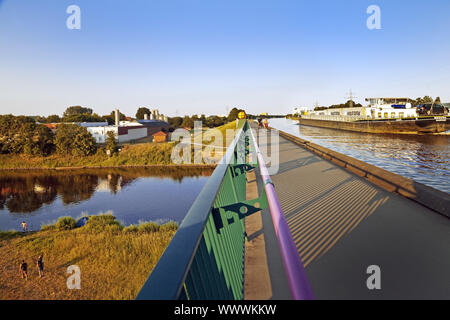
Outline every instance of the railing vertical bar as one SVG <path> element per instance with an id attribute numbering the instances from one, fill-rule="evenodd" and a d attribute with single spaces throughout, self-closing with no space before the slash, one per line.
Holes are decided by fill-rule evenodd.
<path id="1" fill-rule="evenodd" d="M 219 274 L 221 271 L 223 274 L 223 279 L 224 283 L 223 292 L 224 290 L 228 299 L 230 298 L 230 293 L 229 288 L 231 285 L 228 280 L 226 276 L 226 268 L 224 258 L 218 239 L 218 233 L 213 230 L 214 227 L 210 227 L 212 228 L 208 231 L 211 233 L 212 244 L 214 248 L 215 252 L 215 257 L 217 265 L 220 266 L 218 270 Z"/>
<path id="2" fill-rule="evenodd" d="M 203 287 L 205 291 L 205 299 L 213 299 L 215 290 L 213 289 L 213 285 L 212 278 L 210 274 L 211 270 L 209 266 L 205 257 L 205 254 L 207 254 L 207 250 L 205 242 L 205 238 L 204 235 L 199 245 L 197 257 L 198 257 L 197 261 L 198 269 L 202 271 L 200 275 L 202 280 Z"/>
<path id="3" fill-rule="evenodd" d="M 199 295 L 198 299 L 205 299 L 207 296 L 206 284 L 205 283 L 203 277 L 202 278 L 203 273 L 199 264 L 199 256 L 197 253 L 196 255 L 191 266 L 190 273 L 192 274 L 192 278 L 197 289 L 197 291 Z"/>
<path id="4" fill-rule="evenodd" d="M 221 285 L 217 282 L 217 276 L 215 276 L 216 272 L 218 273 L 218 265 L 214 266 L 214 264 L 212 260 L 212 256 L 213 250 L 210 238 L 209 231 L 210 222 L 208 220 L 204 233 L 204 245 L 205 247 L 203 252 L 202 250 L 203 258 L 206 267 L 206 271 L 208 275 L 209 281 L 212 287 L 214 287 L 220 299 L 224 298 L 222 289 Z M 213 295 L 210 296 L 213 297 Z"/>

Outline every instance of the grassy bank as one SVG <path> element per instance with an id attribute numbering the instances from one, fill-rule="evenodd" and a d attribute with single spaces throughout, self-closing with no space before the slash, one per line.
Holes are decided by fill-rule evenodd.
<path id="1" fill-rule="evenodd" d="M 171 159 L 172 151 L 176 143 L 174 142 L 169 142 L 165 143 L 145 143 L 134 145 L 124 145 L 120 153 L 111 157 L 107 155 L 103 149 L 99 149 L 95 155 L 82 157 L 83 156 L 77 156 L 54 154 L 47 156 L 33 156 L 22 154 L 0 154 L 0 169 L 43 169 L 91 167 L 110 167 L 133 166 L 145 166 L 158 165 L 167 166 L 174 165 Z M 223 136 L 223 146 L 226 146 L 226 139 L 225 135 L 227 129 L 235 129 L 235 121 L 214 129 L 217 129 Z M 214 156 L 220 158 L 223 153 L 219 148 Z M 204 132 L 204 138 L 209 139 L 212 131 Z"/>
<path id="2" fill-rule="evenodd" d="M 131 145 L 127 145 L 123 147 L 121 152 L 117 155 L 110 157 L 101 149 L 94 155 L 85 157 L 54 154 L 46 157 L 38 156 L 32 156 L 20 154 L 6 154 L 0 155 L 0 169 L 16 169 L 39 168 L 79 167 L 105 167 L 128 166 L 165 165 L 171 165 L 171 155 L 174 143 L 146 143 L 148 144 Z"/>
<path id="3" fill-rule="evenodd" d="M 111 215 L 90 216 L 88 222 L 84 227 L 74 228 L 75 221 L 71 218 L 61 218 L 55 225 L 45 226 L 39 232 L 24 234 L 17 232 L 0 232 L 0 267 L 2 274 L 0 281 L 0 300 L 11 299 L 134 299 L 140 289 L 175 233 L 177 228 L 176 224 L 170 223 L 163 225 L 158 225 L 154 223 L 145 223 L 135 226 L 124 227 Z M 66 284 L 68 276 L 66 270 L 69 265 L 78 265 L 81 270 L 81 290 L 69 290 Z M 45 275 L 39 279 L 35 264 L 36 259 L 42 253 L 44 257 Z M 29 281 L 23 280 L 19 274 L 19 264 L 23 258 L 28 264 Z"/>

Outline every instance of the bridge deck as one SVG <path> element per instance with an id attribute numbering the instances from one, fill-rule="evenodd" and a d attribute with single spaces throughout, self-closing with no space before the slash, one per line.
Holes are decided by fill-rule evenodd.
<path id="1" fill-rule="evenodd" d="M 285 139 L 280 136 L 280 171 L 272 177 L 279 199 L 317 299 L 409 299 L 450 298 L 450 220 L 410 200 L 386 191 L 301 147 Z M 368 277 L 367 266 L 376 265 L 381 268 L 381 290 L 368 290 L 366 283 Z"/>

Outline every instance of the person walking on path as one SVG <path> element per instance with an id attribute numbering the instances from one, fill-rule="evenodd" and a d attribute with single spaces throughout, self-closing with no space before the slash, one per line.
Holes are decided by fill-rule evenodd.
<path id="1" fill-rule="evenodd" d="M 44 274 L 44 270 L 43 255 L 40 255 L 37 260 L 36 264 L 38 271 L 40 279 L 41 278 L 42 278 Z"/>
<path id="2" fill-rule="evenodd" d="M 26 264 L 25 260 L 22 260 L 21 265 L 20 263 L 20 267 L 19 269 L 23 279 L 26 279 L 28 282 L 27 266 L 27 262 Z"/>
<path id="3" fill-rule="evenodd" d="M 268 124 L 268 120 L 266 117 L 263 122 L 264 124 L 265 129 L 268 129 L 269 123 Z"/>
<path id="4" fill-rule="evenodd" d="M 23 232 L 27 232 L 28 231 L 28 227 L 26 222 L 24 220 L 21 225 L 22 225 L 22 228 Z"/>
<path id="5" fill-rule="evenodd" d="M 258 117 L 257 122 L 258 120 L 258 129 L 259 129 L 263 128 L 262 119 L 261 117 Z"/>

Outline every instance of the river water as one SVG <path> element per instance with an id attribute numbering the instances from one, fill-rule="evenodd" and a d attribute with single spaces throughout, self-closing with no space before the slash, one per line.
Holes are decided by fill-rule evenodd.
<path id="1" fill-rule="evenodd" d="M 0 172 L 0 231 L 18 230 L 22 221 L 27 221 L 30 230 L 39 230 L 42 224 L 54 223 L 61 216 L 79 217 L 84 213 L 95 215 L 101 213 L 111 213 L 119 219 L 124 225 L 135 224 L 141 221 L 150 221 L 163 222 L 171 220 L 181 222 L 211 174 L 213 169 L 194 169 L 156 168 L 149 169 L 142 168 L 138 169 L 93 169 L 62 171 L 28 171 Z"/>
<path id="2" fill-rule="evenodd" d="M 450 135 L 425 135 L 421 136 L 411 135 L 387 135 L 371 134 L 299 125 L 297 121 L 286 119 L 271 119 L 269 122 L 272 127 L 333 150 L 403 176 L 445 192 L 450 193 Z"/>

